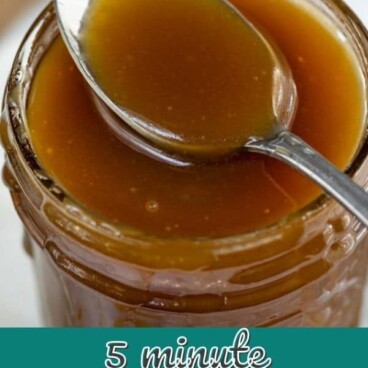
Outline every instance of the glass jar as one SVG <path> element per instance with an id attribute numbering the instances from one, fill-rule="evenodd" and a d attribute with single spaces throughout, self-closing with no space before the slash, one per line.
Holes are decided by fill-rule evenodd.
<path id="1" fill-rule="evenodd" d="M 175 248 L 170 239 L 159 238 L 107 223 L 73 201 L 48 175 L 39 164 L 30 144 L 25 113 L 29 89 L 36 67 L 58 32 L 54 11 L 50 4 L 34 24 L 19 51 L 10 76 L 5 96 L 0 132 L 7 159 L 3 178 L 10 189 L 15 206 L 26 230 L 25 247 L 34 260 L 46 323 L 53 326 L 356 326 L 358 323 L 368 261 L 368 247 L 365 227 L 332 200 L 323 195 L 301 211 L 288 216 L 272 226 L 249 233 L 221 239 L 175 239 Z M 354 14 L 341 1 L 323 0 L 308 0 L 316 9 L 325 13 L 345 35 L 355 51 L 368 84 L 368 34 Z M 360 185 L 368 187 L 368 142 L 366 136 L 348 172 Z"/>

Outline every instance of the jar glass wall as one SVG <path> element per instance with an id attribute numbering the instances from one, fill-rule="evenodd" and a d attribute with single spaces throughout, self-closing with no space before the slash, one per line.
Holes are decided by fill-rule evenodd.
<path id="1" fill-rule="evenodd" d="M 323 196 L 304 209 L 283 219 L 273 226 L 251 233 L 218 239 L 176 239 L 173 247 L 173 240 L 151 236 L 134 230 L 108 223 L 73 201 L 42 168 L 31 147 L 26 118 L 27 97 L 37 66 L 58 33 L 53 7 L 49 6 L 32 27 L 17 55 L 7 88 L 0 131 L 7 158 L 4 174 L 5 181 L 10 189 L 14 203 L 26 229 L 25 245 L 34 260 L 47 325 L 64 326 L 266 326 L 274 325 L 295 326 L 355 326 L 358 322 L 368 260 L 368 246 L 364 227 L 331 199 Z M 307 0 L 319 11 L 324 12 L 345 35 L 354 49 L 368 85 L 368 46 L 367 33 L 353 14 L 339 1 L 327 1 Z M 361 186 L 366 185 L 368 177 L 368 142 L 366 138 L 348 172 Z"/>

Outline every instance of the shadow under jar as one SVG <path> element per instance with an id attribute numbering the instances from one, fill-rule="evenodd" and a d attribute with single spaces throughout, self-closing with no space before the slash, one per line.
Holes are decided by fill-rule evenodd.
<path id="1" fill-rule="evenodd" d="M 25 247 L 34 260 L 46 324 L 55 326 L 358 326 L 368 260 L 368 247 L 365 228 L 334 201 L 323 195 L 305 208 L 287 216 L 273 225 L 240 235 L 207 238 L 163 237 L 152 235 L 107 221 L 77 203 L 41 166 L 31 146 L 26 113 L 30 88 L 38 66 L 58 33 L 54 10 L 49 5 L 34 24 L 21 47 L 14 64 L 6 91 L 0 131 L 7 158 L 4 174 L 5 182 L 10 189 L 14 203 L 26 230 Z M 367 33 L 354 14 L 339 1 L 305 1 L 318 13 L 329 19 L 352 46 L 364 77 L 367 83 L 368 57 Z M 368 172 L 368 141 L 364 138 L 348 172 L 360 185 L 367 186 Z"/>

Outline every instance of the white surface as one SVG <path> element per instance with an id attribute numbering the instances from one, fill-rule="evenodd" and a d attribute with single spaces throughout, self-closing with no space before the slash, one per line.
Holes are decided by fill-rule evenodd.
<path id="1" fill-rule="evenodd" d="M 38 312 L 37 295 L 31 264 L 21 245 L 21 227 L 12 205 L 8 191 L 0 182 L 0 326 L 9 327 L 32 327 L 41 325 L 41 320 Z M 23 15 L 13 25 L 6 33 L 0 36 L 0 96 L 2 94 L 15 52 L 25 32 L 35 17 L 46 2 L 46 0 L 40 0 L 38 5 L 25 11 Z M 347 0 L 346 2 L 354 9 L 364 22 L 368 25 L 368 0 Z M 368 311 L 367 306 L 364 320 L 363 325 L 368 326 Z M 0 169 L 3 165 L 3 153 L 0 152 Z M 0 0 L 0 13 L 3 1 L 12 1 L 10 0 Z"/>

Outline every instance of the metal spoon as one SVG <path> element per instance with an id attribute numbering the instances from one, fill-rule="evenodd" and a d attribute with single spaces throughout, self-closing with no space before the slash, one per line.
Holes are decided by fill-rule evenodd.
<path id="1" fill-rule="evenodd" d="M 187 145 L 183 142 L 171 139 L 176 134 L 169 134 L 159 131 L 153 122 L 137 113 L 114 103 L 97 83 L 88 66 L 82 50 L 81 39 L 82 24 L 90 4 L 90 0 L 55 0 L 56 7 L 61 33 L 78 67 L 93 90 L 109 109 L 130 126 L 127 130 L 119 119 L 109 117 L 107 121 L 116 134 L 135 149 L 146 152 L 162 161 L 181 166 L 188 166 L 188 160 L 180 155 L 184 152 L 192 156 L 213 156 L 223 155 L 231 151 L 242 150 L 264 154 L 282 161 L 296 169 L 317 183 L 331 196 L 368 226 L 368 194 L 347 176 L 336 168 L 305 142 L 288 130 L 293 122 L 297 104 L 297 93 L 290 69 L 286 61 L 275 45 L 261 33 L 239 12 L 226 0 L 219 0 L 234 11 L 259 35 L 275 61 L 273 91 L 273 104 L 277 127 L 266 137 L 239 137 L 239 145 L 231 147 L 222 143 L 199 145 Z M 151 141 L 153 145 L 147 144 L 147 140 Z"/>

